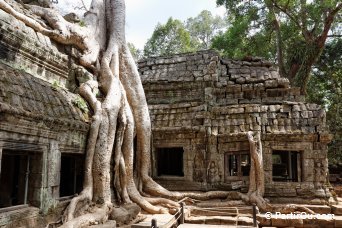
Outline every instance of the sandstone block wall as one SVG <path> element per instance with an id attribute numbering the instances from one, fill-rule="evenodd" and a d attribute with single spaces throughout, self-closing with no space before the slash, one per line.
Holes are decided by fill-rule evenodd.
<path id="1" fill-rule="evenodd" d="M 155 178 L 170 189 L 183 190 L 233 189 L 238 187 L 242 192 L 248 188 L 248 177 L 235 178 L 227 177 L 225 157 L 229 154 L 249 153 L 249 146 L 246 135 L 247 131 L 261 131 L 263 146 L 266 187 L 266 195 L 271 196 L 298 196 L 302 197 L 327 196 L 321 191 L 327 170 L 327 144 L 330 139 L 325 123 L 325 112 L 321 107 L 315 104 L 306 103 L 298 88 L 291 88 L 287 79 L 280 77 L 276 68 L 270 63 L 259 58 L 251 58 L 245 61 L 223 59 L 216 53 L 212 51 L 204 51 L 196 53 L 183 54 L 169 57 L 152 58 L 139 62 L 139 68 L 151 114 L 153 133 L 153 152 L 154 160 L 153 171 Z M 272 180 L 272 151 L 297 151 L 300 155 L 300 182 L 278 182 Z M 156 149 L 164 147 L 183 147 L 184 151 L 183 161 L 184 167 L 184 177 L 157 176 L 157 160 Z M 319 174 L 319 178 L 314 177 Z"/>
<path id="2" fill-rule="evenodd" d="M 1 10 L 0 11 L 0 60 L 10 65 L 34 75 L 44 80 L 52 82 L 57 82 L 62 85 L 66 84 L 68 73 L 68 60 L 67 55 L 58 51 L 56 45 L 54 45 L 48 37 L 36 32 L 22 22 L 16 19 L 12 16 Z M 28 13 L 26 10 L 24 13 Z"/>
<path id="3" fill-rule="evenodd" d="M 31 224 L 38 221 L 39 213 L 46 213 L 48 209 L 59 204 L 59 194 L 61 167 L 61 159 L 63 155 L 83 157 L 84 155 L 89 125 L 86 111 L 81 109 L 78 104 L 81 100 L 77 96 L 66 89 L 69 80 L 76 69 L 75 60 L 79 53 L 73 48 L 57 44 L 41 34 L 36 32 L 0 9 L 0 164 L 4 155 L 11 156 L 18 154 L 29 157 L 30 165 L 27 198 L 30 207 L 18 210 L 4 209 L 9 211 L 0 214 L 0 227 L 10 225 L 13 221 L 21 226 L 39 226 Z M 30 13 L 13 1 L 14 6 L 18 11 L 26 14 Z"/>

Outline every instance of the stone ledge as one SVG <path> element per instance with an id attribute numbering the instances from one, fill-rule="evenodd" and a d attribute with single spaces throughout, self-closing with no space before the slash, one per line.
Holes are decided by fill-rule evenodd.
<path id="1" fill-rule="evenodd" d="M 336 205 L 332 205 L 331 207 L 332 209 L 332 213 L 336 215 L 342 215 L 342 205 L 340 204 Z"/>
<path id="2" fill-rule="evenodd" d="M 12 210 L 2 213 L 0 213 L 0 226 L 4 226 L 8 225 L 8 221 L 16 221 L 16 223 L 20 223 L 21 220 L 27 220 L 38 217 L 39 215 L 39 209 L 35 207 L 27 207 L 20 209 Z"/>

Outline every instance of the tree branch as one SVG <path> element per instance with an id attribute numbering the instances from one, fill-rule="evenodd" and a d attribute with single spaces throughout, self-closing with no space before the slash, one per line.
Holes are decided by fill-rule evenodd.
<path id="1" fill-rule="evenodd" d="M 327 37 L 334 37 L 338 38 L 342 37 L 342 35 L 340 34 L 330 34 L 332 35 L 327 35 Z"/>
<path id="2" fill-rule="evenodd" d="M 307 15 L 306 4 L 306 0 L 301 0 L 300 3 L 300 16 L 302 33 L 305 39 L 305 40 L 310 41 L 312 40 L 312 32 L 309 32 L 307 28 Z M 313 30 L 314 31 L 316 27 L 316 23 Z"/>
<path id="3" fill-rule="evenodd" d="M 18 12 L 11 6 L 3 0 L 0 0 L 0 8 L 36 31 L 41 33 L 63 44 L 69 44 L 74 45 L 83 51 L 88 49 L 89 47 L 85 40 L 86 33 L 82 29 L 81 27 L 75 27 L 75 25 L 65 21 L 63 17 L 57 12 L 52 9 L 31 5 L 25 5 L 25 7 L 29 9 L 34 13 L 47 19 L 50 24 L 55 30 L 48 29 L 44 27 L 39 23 L 33 19 L 23 14 Z"/>
<path id="4" fill-rule="evenodd" d="M 339 3 L 336 7 L 335 9 L 331 10 L 328 14 L 326 19 L 325 19 L 323 31 L 321 35 L 317 37 L 316 41 L 318 45 L 323 47 L 326 39 L 331 28 L 331 26 L 334 20 L 334 18 L 339 11 L 340 11 L 342 7 L 342 3 Z"/>
<path id="5" fill-rule="evenodd" d="M 273 0 L 272 1 L 272 2 L 274 6 L 275 7 L 288 16 L 298 27 L 302 29 L 302 25 L 299 23 L 297 18 L 293 15 L 291 15 L 291 14 L 287 9 L 282 7 L 277 4 L 277 1 Z"/>
<path id="6" fill-rule="evenodd" d="M 279 72 L 282 77 L 285 77 L 286 73 L 286 72 L 283 55 L 282 41 L 282 37 L 280 28 L 280 24 L 278 19 L 274 10 L 274 6 L 275 5 L 266 3 L 266 4 L 269 9 L 272 19 L 272 23 L 276 32 L 277 40 L 276 46 L 277 50 L 277 60 L 279 67 Z"/>
<path id="7" fill-rule="evenodd" d="M 85 9 L 83 10 L 89 11 L 89 10 L 86 6 L 83 0 L 80 0 L 83 6 L 81 6 Z"/>

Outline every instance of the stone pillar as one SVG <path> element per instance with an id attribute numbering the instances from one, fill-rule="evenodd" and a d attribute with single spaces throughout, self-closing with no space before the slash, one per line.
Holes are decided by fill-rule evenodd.
<path id="1" fill-rule="evenodd" d="M 59 149 L 59 145 L 57 141 L 51 141 L 48 156 L 48 174 L 47 172 L 48 178 L 47 187 L 49 188 L 53 188 L 55 189 L 59 187 L 60 183 L 60 178 L 61 158 L 61 153 Z M 52 197 L 54 198 L 58 198 L 59 196 L 59 191 L 55 192 L 52 192 Z"/>
<path id="2" fill-rule="evenodd" d="M 47 208 L 48 203 L 47 201 L 48 197 L 47 184 L 48 174 L 47 169 L 48 171 L 48 163 L 47 165 L 48 158 L 49 146 L 43 147 L 41 164 L 42 166 L 41 170 L 42 174 L 42 181 L 40 189 L 40 208 L 44 215 L 48 210 L 48 206 Z"/>
<path id="3" fill-rule="evenodd" d="M 49 208 L 53 207 L 57 204 L 57 200 L 56 200 L 59 196 L 60 172 L 60 168 L 61 154 L 59 148 L 59 141 L 51 140 L 48 147 L 44 150 L 43 157 L 43 172 L 44 178 L 42 192 L 43 192 L 42 197 L 41 210 L 44 214 L 47 213 Z"/>
<path id="4" fill-rule="evenodd" d="M 0 178 L 1 176 L 1 171 L 2 157 L 2 149 L 0 146 Z"/>

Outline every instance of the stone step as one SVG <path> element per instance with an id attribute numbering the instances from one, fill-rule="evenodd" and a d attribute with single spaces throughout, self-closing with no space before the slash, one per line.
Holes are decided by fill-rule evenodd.
<path id="1" fill-rule="evenodd" d="M 258 214 L 257 217 L 260 226 L 265 227 L 318 227 L 322 227 L 326 228 L 331 227 L 341 227 L 342 221 L 342 216 L 334 216 L 334 218 L 330 217 L 310 218 L 306 217 L 306 219 L 305 219 L 298 217 L 292 218 L 288 218 L 276 217 L 274 213 L 273 218 L 269 219 L 264 215 L 266 214 Z"/>
<path id="2" fill-rule="evenodd" d="M 295 204 L 297 205 L 304 206 L 310 209 L 316 213 L 321 214 L 329 214 L 333 211 L 331 211 L 331 207 L 327 205 L 317 205 L 301 204 Z M 284 204 L 272 204 L 275 206 L 284 206 Z"/>
<path id="3" fill-rule="evenodd" d="M 200 224 L 182 224 L 177 227 L 179 228 L 195 228 L 199 227 L 208 228 L 237 228 L 235 227 L 242 228 L 250 228 L 253 226 L 238 226 L 232 225 L 234 226 L 226 225 L 216 225 Z"/>
<path id="4" fill-rule="evenodd" d="M 237 226 L 235 225 L 246 226 L 252 226 L 253 224 L 253 220 L 251 217 L 243 216 L 197 216 L 193 216 L 189 218 L 186 218 L 185 223 L 195 224 L 199 224 L 218 225 L 230 225 Z"/>
<path id="5" fill-rule="evenodd" d="M 332 212 L 332 214 L 338 215 L 342 215 L 342 204 L 337 204 L 339 205 L 333 205 L 331 206 Z"/>
<path id="6" fill-rule="evenodd" d="M 134 224 L 130 227 L 133 228 L 150 228 L 152 219 L 156 219 L 157 222 L 157 226 L 161 228 L 166 227 L 164 228 L 171 227 L 176 221 L 174 215 L 166 214 L 158 214 L 152 215 L 148 214 L 144 220 L 136 224 Z"/>
<path id="7" fill-rule="evenodd" d="M 89 228 L 115 228 L 116 226 L 116 222 L 113 220 L 108 220 L 107 222 L 103 224 L 93 225 L 89 226 Z"/>
<path id="8" fill-rule="evenodd" d="M 239 214 L 252 214 L 253 212 L 253 208 L 249 206 L 242 206 L 238 207 L 222 207 L 202 208 L 191 208 L 190 211 L 190 215 L 193 216 L 202 216 L 200 215 L 207 216 L 236 216 Z"/>
<path id="9" fill-rule="evenodd" d="M 316 213 L 323 214 L 330 214 L 331 212 L 331 207 L 327 205 L 302 205 L 305 206 L 310 209 Z"/>
<path id="10" fill-rule="evenodd" d="M 334 218 L 335 222 L 335 227 L 342 227 L 342 216 L 338 215 L 336 217 L 336 214 Z"/>
<path id="11" fill-rule="evenodd" d="M 314 227 L 342 227 L 342 215 L 335 215 L 333 219 L 317 218 L 319 219 L 295 219 L 277 218 L 267 219 L 264 214 L 258 214 L 257 219 L 260 226 L 267 227 L 305 227 L 309 228 Z M 186 224 L 179 225 L 179 228 L 185 228 L 206 227 L 210 228 L 221 227 L 247 227 L 253 227 L 253 221 L 251 217 L 243 216 L 236 217 L 230 216 L 193 216 L 185 220 Z M 138 224 L 135 224 L 130 227 L 135 228 L 143 228 L 141 227 L 149 228 L 151 224 L 151 219 L 153 218 L 157 219 L 159 227 L 167 227 L 164 225 L 168 224 L 172 219 L 172 215 L 153 215 Z M 107 223 L 102 225 L 92 226 L 90 227 L 106 228 L 113 227 L 112 224 Z"/>
<path id="12" fill-rule="evenodd" d="M 228 201 L 216 200 L 209 200 L 207 201 L 202 201 L 195 204 L 194 206 L 202 208 L 225 208 L 246 207 L 247 205 L 240 200 L 231 201 L 227 202 Z M 228 204 L 229 203 L 229 206 Z"/>

